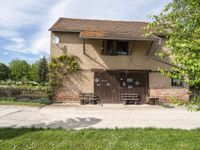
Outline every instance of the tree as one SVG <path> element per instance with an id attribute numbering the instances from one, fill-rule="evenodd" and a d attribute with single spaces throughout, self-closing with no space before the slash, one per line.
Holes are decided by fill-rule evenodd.
<path id="1" fill-rule="evenodd" d="M 28 72 L 29 76 L 29 80 L 33 81 L 38 82 L 39 78 L 38 80 L 38 74 L 39 62 L 38 61 L 35 63 L 30 65 L 29 71 Z"/>
<path id="2" fill-rule="evenodd" d="M 48 63 L 46 58 L 44 56 L 43 58 L 39 60 L 38 69 L 38 82 L 42 84 L 43 84 L 48 81 L 48 71 L 49 73 L 48 67 Z"/>
<path id="3" fill-rule="evenodd" d="M 167 73 L 170 77 L 180 79 L 188 83 L 194 88 L 199 89 L 200 87 L 200 0 L 174 0 L 168 4 L 162 12 L 158 15 L 151 16 L 154 21 L 148 25 L 147 29 L 150 34 L 161 34 L 166 36 L 166 46 L 171 50 L 166 53 L 171 59 L 172 66 L 171 70 Z M 200 104 L 199 99 L 195 101 Z"/>
<path id="4" fill-rule="evenodd" d="M 0 63 L 0 80 L 4 80 L 4 81 L 8 79 L 9 73 L 9 68 L 5 65 L 6 64 Z"/>
<path id="5" fill-rule="evenodd" d="M 25 78 L 28 78 L 29 64 L 24 60 L 12 60 L 9 66 L 10 70 L 10 78 L 15 81 L 20 81 Z"/>

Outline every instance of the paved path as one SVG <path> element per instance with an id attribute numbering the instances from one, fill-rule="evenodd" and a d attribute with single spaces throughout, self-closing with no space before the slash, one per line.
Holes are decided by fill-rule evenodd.
<path id="1" fill-rule="evenodd" d="M 52 105 L 40 108 L 36 107 L 9 106 L 4 106 L 0 105 L 0 127 L 10 127 L 14 128 L 21 127 L 51 128 L 58 128 L 58 127 L 70 129 L 93 128 L 112 128 L 119 127 L 117 128 L 142 127 L 172 128 L 189 129 L 200 128 L 200 112 L 188 112 L 185 108 L 181 107 L 177 107 L 175 108 L 171 107 L 153 106 L 146 105 L 134 106 L 135 105 L 124 106 L 119 104 L 117 105 L 91 106 L 67 105 Z"/>

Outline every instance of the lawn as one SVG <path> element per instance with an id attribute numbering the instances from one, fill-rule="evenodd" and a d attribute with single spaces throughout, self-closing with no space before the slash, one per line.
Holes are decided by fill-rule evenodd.
<path id="1" fill-rule="evenodd" d="M 36 102 L 21 102 L 17 101 L 5 100 L 0 100 L 0 105 L 14 105 L 27 106 L 38 107 L 42 107 L 46 105 L 47 104 Z"/>
<path id="2" fill-rule="evenodd" d="M 200 129 L 188 131 L 186 130 L 160 129 L 97 129 L 72 130 L 54 129 L 18 129 L 0 128 L 0 150 L 20 149 L 24 149 L 26 150 L 31 149 L 44 150 L 48 149 L 69 150 L 145 150 L 195 150 L 200 149 Z"/>

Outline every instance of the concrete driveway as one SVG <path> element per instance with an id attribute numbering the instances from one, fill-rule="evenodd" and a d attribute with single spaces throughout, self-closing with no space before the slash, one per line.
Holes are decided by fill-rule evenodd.
<path id="1" fill-rule="evenodd" d="M 0 106 L 0 127 L 9 127 L 13 128 L 22 127 L 50 128 L 60 128 L 58 127 L 69 129 L 95 128 L 113 128 L 146 127 L 169 128 L 192 129 L 196 128 L 200 128 L 200 112 L 188 112 L 185 108 L 181 107 L 177 107 L 165 106 L 166 107 L 158 106 L 153 106 L 145 105 L 133 106 L 135 105 L 124 106 L 119 104 L 117 105 L 91 106 L 67 105 L 52 105 L 40 108 L 38 107 L 9 106 Z"/>

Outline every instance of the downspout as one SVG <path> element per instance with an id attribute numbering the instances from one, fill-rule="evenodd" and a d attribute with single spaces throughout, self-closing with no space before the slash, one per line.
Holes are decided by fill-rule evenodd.
<path id="1" fill-rule="evenodd" d="M 85 39 L 83 39 L 83 54 L 85 55 L 86 54 L 85 49 L 86 51 L 85 43 Z"/>
<path id="2" fill-rule="evenodd" d="M 155 53 L 161 45 L 162 41 L 162 38 L 158 37 L 159 36 L 154 35 L 158 40 L 158 44 L 151 54 L 150 57 L 155 60 L 168 65 L 173 65 L 165 61 L 161 60 L 161 59 L 154 56 Z"/>
<path id="3" fill-rule="evenodd" d="M 162 63 L 169 65 L 170 66 L 177 67 L 179 67 L 168 62 L 164 61 L 159 58 L 154 56 L 155 53 L 161 45 L 162 41 L 162 38 L 158 37 L 159 36 L 153 35 L 158 39 L 159 39 L 157 47 L 154 49 L 150 56 L 151 58 Z"/>
<path id="4" fill-rule="evenodd" d="M 162 42 L 162 38 L 158 37 L 159 36 L 154 35 L 159 41 L 158 40 L 158 45 L 157 46 L 153 51 L 151 54 L 151 56 L 152 58 L 154 54 L 157 50 L 161 44 Z"/>

